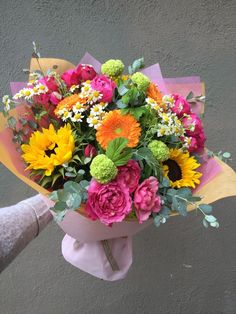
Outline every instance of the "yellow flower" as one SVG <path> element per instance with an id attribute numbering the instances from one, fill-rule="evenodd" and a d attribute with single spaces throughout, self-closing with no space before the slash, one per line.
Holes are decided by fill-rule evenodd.
<path id="1" fill-rule="evenodd" d="M 56 166 L 61 165 L 67 162 L 72 158 L 75 147 L 75 141 L 72 133 L 71 126 L 68 124 L 56 131 L 51 123 L 48 129 L 42 129 L 42 132 L 36 131 L 30 136 L 29 144 L 24 144 L 20 146 L 23 152 L 22 157 L 28 165 L 27 169 L 41 170 L 45 170 L 45 175 L 50 176 L 54 170 Z"/>
<path id="2" fill-rule="evenodd" d="M 164 175 L 170 180 L 171 187 L 174 188 L 188 187 L 195 188 L 195 185 L 199 184 L 200 182 L 199 178 L 203 175 L 196 170 L 200 165 L 195 158 L 190 156 L 188 152 L 183 152 L 177 149 L 170 149 L 170 155 L 169 159 L 163 162 Z"/>

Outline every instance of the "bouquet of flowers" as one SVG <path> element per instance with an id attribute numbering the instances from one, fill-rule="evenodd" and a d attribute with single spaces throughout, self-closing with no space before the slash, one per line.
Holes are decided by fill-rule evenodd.
<path id="1" fill-rule="evenodd" d="M 230 153 L 221 153 L 218 157 L 205 149 L 206 136 L 201 118 L 204 112 L 204 86 L 198 77 L 174 79 L 163 79 L 158 63 L 144 70 L 143 58 L 135 60 L 128 68 L 128 73 L 124 72 L 123 61 L 111 59 L 101 64 L 87 53 L 76 67 L 63 60 L 41 58 L 35 45 L 30 67 L 28 83 L 12 83 L 13 98 L 4 95 L 1 110 L 2 114 L 0 131 L 1 161 L 22 180 L 53 201 L 51 209 L 56 220 L 66 233 L 62 246 L 62 252 L 65 258 L 74 265 L 101 278 L 111 280 L 123 278 L 132 263 L 131 236 L 148 225 L 153 221 L 156 226 L 165 223 L 169 217 L 178 214 L 186 216 L 189 210 L 197 209 L 203 216 L 203 226 L 218 228 L 219 224 L 216 218 L 211 214 L 212 210 L 210 203 L 222 197 L 235 195 L 235 172 L 221 161 L 230 157 Z"/>

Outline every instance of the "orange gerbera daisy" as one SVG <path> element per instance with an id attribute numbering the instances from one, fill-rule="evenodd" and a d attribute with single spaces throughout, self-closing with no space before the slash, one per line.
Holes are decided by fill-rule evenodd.
<path id="1" fill-rule="evenodd" d="M 58 111 L 65 108 L 65 109 L 70 110 L 75 104 L 79 102 L 81 104 L 85 104 L 87 100 L 86 98 L 81 98 L 78 94 L 74 94 L 74 95 L 69 96 L 60 101 L 57 106 L 55 110 L 55 114 L 57 115 Z"/>
<path id="2" fill-rule="evenodd" d="M 127 147 L 133 147 L 137 146 L 141 132 L 140 124 L 137 121 L 131 114 L 124 114 L 123 116 L 120 110 L 113 110 L 106 114 L 105 118 L 102 121 L 100 126 L 98 127 L 96 135 L 97 140 L 103 149 L 106 149 L 110 141 L 116 138 L 121 137 L 128 139 Z"/>
<path id="3" fill-rule="evenodd" d="M 162 100 L 162 95 L 158 88 L 157 87 L 155 83 L 151 82 L 149 85 L 149 86 L 147 90 L 147 96 L 153 99 L 157 102 L 161 102 Z"/>

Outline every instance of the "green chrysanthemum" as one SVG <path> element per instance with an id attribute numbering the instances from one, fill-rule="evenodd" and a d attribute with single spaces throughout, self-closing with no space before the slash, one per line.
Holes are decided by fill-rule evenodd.
<path id="1" fill-rule="evenodd" d="M 90 172 L 93 178 L 97 181 L 102 184 L 105 184 L 109 182 L 116 177 L 118 171 L 116 166 L 115 165 L 112 160 L 109 159 L 106 155 L 102 154 L 100 154 L 94 158 L 90 166 Z"/>
<path id="2" fill-rule="evenodd" d="M 138 89 L 141 91 L 146 92 L 147 89 L 150 83 L 150 81 L 148 77 L 140 72 L 135 72 L 137 73 L 134 73 L 131 77 L 132 82 L 136 84 Z"/>
<path id="3" fill-rule="evenodd" d="M 108 76 L 112 77 L 116 77 L 122 74 L 124 67 L 124 65 L 122 61 L 121 60 L 117 60 L 111 59 L 102 64 L 101 69 L 102 74 L 108 75 Z"/>
<path id="4" fill-rule="evenodd" d="M 148 145 L 148 149 L 149 148 L 156 159 L 161 162 L 167 160 L 169 157 L 169 153 L 170 155 L 169 149 L 166 144 L 161 141 L 156 140 L 152 140 Z"/>

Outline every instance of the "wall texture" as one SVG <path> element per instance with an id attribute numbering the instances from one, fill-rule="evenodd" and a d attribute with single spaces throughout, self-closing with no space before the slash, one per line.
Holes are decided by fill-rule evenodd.
<path id="1" fill-rule="evenodd" d="M 231 151 L 234 156 L 236 151 L 235 132 L 236 67 L 235 58 L 236 42 L 235 34 L 236 4 L 235 0 L 160 0 L 78 1 L 38 0 L 24 1 L 0 0 L 0 90 L 2 95 L 9 92 L 8 81 L 25 79 L 22 69 L 27 67 L 30 56 L 32 39 L 40 43 L 42 56 L 63 58 L 76 63 L 87 50 L 102 61 L 112 57 L 121 58 L 127 65 L 135 58 L 144 56 L 147 65 L 160 61 L 165 76 L 201 75 L 207 86 L 206 129 L 208 136 L 208 147 L 216 151 L 221 149 Z M 191 213 L 186 219 L 180 217 L 172 219 L 158 230 L 152 227 L 134 238 L 134 263 L 126 279 L 115 283 L 104 282 L 79 271 L 63 260 L 60 251 L 60 243 L 63 236 L 62 231 L 53 223 L 35 240 L 24 251 L 0 276 L 0 314 L 26 314 L 121 313 L 167 313 L 195 314 L 236 313 L 236 226 L 235 199 L 230 198 L 215 203 L 215 212 L 221 224 L 220 230 L 205 230 L 201 224 L 201 217 Z M 0 164 L 0 206 L 12 204 L 36 193 L 15 178 Z M 235 159 L 230 164 L 236 169 Z"/>

